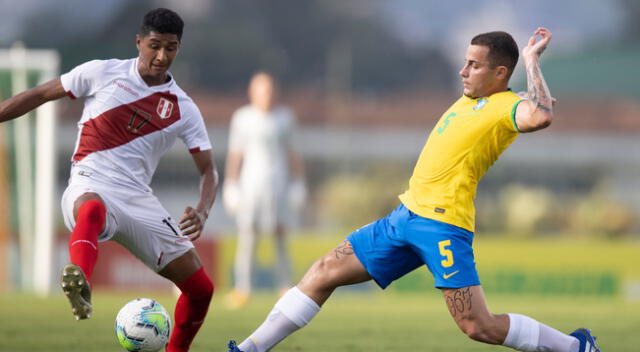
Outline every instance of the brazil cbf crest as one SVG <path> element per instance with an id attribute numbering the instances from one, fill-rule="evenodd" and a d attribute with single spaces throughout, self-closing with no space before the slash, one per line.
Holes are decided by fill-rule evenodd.
<path id="1" fill-rule="evenodd" d="M 481 109 L 488 103 L 488 99 L 486 98 L 480 98 L 482 99 L 478 99 L 477 103 L 473 108 L 474 111 L 477 111 Z"/>
<path id="2" fill-rule="evenodd" d="M 170 117 L 173 109 L 174 104 L 170 101 L 164 98 L 160 98 L 156 111 L 158 115 L 161 119 L 165 119 Z"/>

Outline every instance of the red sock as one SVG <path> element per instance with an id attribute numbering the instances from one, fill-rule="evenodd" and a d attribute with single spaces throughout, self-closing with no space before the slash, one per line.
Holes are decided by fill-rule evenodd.
<path id="1" fill-rule="evenodd" d="M 200 269 L 184 281 L 177 284 L 178 287 L 182 292 L 176 304 L 174 316 L 174 327 L 168 344 L 166 348 L 166 352 L 187 352 L 207 313 L 214 290 L 213 284 L 203 268 Z"/>
<path id="2" fill-rule="evenodd" d="M 69 251 L 71 263 L 78 265 L 83 271 L 88 281 L 90 282 L 93 270 L 98 257 L 98 237 L 104 225 L 106 216 L 106 209 L 103 203 L 98 200 L 89 200 L 79 207 L 75 226 L 71 234 L 69 242 Z"/>

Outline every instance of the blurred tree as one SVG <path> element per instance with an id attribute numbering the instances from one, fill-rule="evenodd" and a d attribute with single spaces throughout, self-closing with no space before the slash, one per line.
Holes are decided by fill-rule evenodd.
<path id="1" fill-rule="evenodd" d="M 621 0 L 624 10 L 626 21 L 624 26 L 626 34 L 625 36 L 627 40 L 636 43 L 640 43 L 640 21 L 637 19 L 640 18 L 640 1 L 636 0 Z"/>
<path id="2" fill-rule="evenodd" d="M 345 70 L 337 70 L 351 76 L 342 78 L 347 81 L 350 89 L 361 91 L 377 91 L 417 85 L 447 85 L 448 64 L 436 50 L 408 48 L 392 35 L 376 16 L 376 3 L 365 3 L 346 5 L 338 1 L 311 0 L 302 2 L 293 0 L 285 1 L 272 0 L 268 1 L 237 0 L 218 2 L 211 19 L 200 24 L 211 36 L 197 36 L 198 48 L 211 48 L 206 52 L 201 52 L 191 60 L 198 61 L 200 84 L 223 89 L 243 87 L 248 76 L 257 69 L 264 68 L 272 71 L 281 77 L 286 86 L 314 83 L 324 84 L 323 80 L 331 69 L 331 54 L 344 54 L 342 64 L 350 67 Z M 223 70 L 211 69 L 204 71 L 213 62 Z M 437 70 L 428 70 L 436 66 Z"/>

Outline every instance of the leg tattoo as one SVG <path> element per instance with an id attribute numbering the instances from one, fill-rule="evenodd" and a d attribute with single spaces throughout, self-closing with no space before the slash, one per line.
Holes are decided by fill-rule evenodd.
<path id="1" fill-rule="evenodd" d="M 445 291 L 444 295 L 450 312 L 456 321 L 457 320 L 470 312 L 472 307 L 472 294 L 469 287 L 465 287 L 458 289 L 449 289 Z"/>
<path id="2" fill-rule="evenodd" d="M 336 259 L 340 259 L 345 256 L 351 255 L 355 254 L 352 246 L 350 242 L 346 240 L 345 239 L 334 251 L 336 258 Z"/>

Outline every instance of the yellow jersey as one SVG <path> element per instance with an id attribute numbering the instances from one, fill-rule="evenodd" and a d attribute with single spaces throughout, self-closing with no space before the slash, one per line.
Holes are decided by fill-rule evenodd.
<path id="1" fill-rule="evenodd" d="M 478 182 L 503 151 L 513 142 L 519 133 L 515 120 L 515 113 L 517 106 L 523 99 L 511 91 L 503 91 L 490 96 L 476 99 L 463 96 L 454 103 L 442 116 L 432 131 L 420 155 L 409 183 L 409 189 L 398 197 L 408 209 L 421 216 L 454 225 L 473 232 L 475 227 L 475 211 L 474 202 Z"/>

